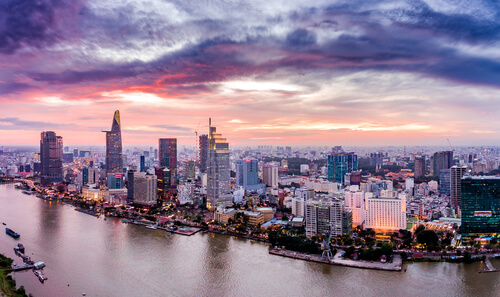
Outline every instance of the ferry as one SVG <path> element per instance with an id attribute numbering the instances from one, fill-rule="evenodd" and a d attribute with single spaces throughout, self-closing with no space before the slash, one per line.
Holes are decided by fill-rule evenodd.
<path id="1" fill-rule="evenodd" d="M 15 232 L 11 229 L 9 228 L 4 229 L 6 230 L 6 234 L 7 234 L 14 238 L 19 238 L 20 236 L 21 235 Z"/>

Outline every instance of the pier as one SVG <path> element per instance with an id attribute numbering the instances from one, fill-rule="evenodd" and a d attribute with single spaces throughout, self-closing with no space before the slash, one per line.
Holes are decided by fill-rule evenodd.
<path id="1" fill-rule="evenodd" d="M 481 273 L 496 272 L 500 271 L 500 269 L 494 268 L 489 258 L 487 257 L 486 256 L 485 262 L 486 268 L 485 268 L 481 271 L 478 272 Z"/>

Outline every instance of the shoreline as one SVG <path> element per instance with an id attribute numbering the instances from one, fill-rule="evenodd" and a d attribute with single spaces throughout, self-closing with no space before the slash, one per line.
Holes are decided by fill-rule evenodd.
<path id="1" fill-rule="evenodd" d="M 270 254 L 286 257 L 295 259 L 313 262 L 347 267 L 367 269 L 399 272 L 402 271 L 402 260 L 399 254 L 393 254 L 393 263 L 385 263 L 366 261 L 345 260 L 340 258 L 341 250 L 337 251 L 336 255 L 330 260 L 321 258 L 321 255 L 315 254 L 311 254 L 299 252 L 283 249 L 278 249 L 274 248 L 269 250 Z"/>

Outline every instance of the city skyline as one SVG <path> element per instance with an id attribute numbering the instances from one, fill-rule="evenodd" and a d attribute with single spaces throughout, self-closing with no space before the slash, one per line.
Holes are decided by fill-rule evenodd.
<path id="1" fill-rule="evenodd" d="M 108 127 L 108 114 L 117 109 L 122 110 L 124 145 L 155 143 L 155 139 L 166 137 L 178 138 L 180 145 L 195 145 L 194 132 L 200 122 L 199 130 L 207 130 L 207 118 L 211 116 L 232 145 L 327 145 L 332 144 L 355 145 L 446 145 L 447 137 L 456 145 L 500 145 L 497 119 L 494 112 L 498 107 L 499 55 L 497 50 L 499 21 L 496 4 L 486 2 L 470 4 L 448 5 L 439 1 L 394 1 L 379 3 L 363 3 L 316 1 L 310 4 L 270 2 L 207 2 L 202 5 L 185 2 L 167 2 L 151 1 L 132 3 L 87 1 L 23 3 L 8 0 L 1 4 L 0 16 L 6 16 L 6 26 L 0 29 L 0 61 L 1 142 L 6 145 L 33 144 L 40 130 L 58 131 L 68 145 L 103 143 L 99 131 Z M 36 18 L 42 11 L 47 18 Z"/>

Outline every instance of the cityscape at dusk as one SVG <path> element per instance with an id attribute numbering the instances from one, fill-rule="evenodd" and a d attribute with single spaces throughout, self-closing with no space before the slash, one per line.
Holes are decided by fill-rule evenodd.
<path id="1" fill-rule="evenodd" d="M 260 1 L 220 0 L 189 1 L 163 0 L 4 0 L 0 6 L 0 224 L 0 297 L 128 296 L 500 296 L 500 121 L 495 111 L 500 107 L 500 5 L 490 1 L 445 0 L 389 1 Z"/>
<path id="2" fill-rule="evenodd" d="M 374 1 L 354 3 L 350 1 L 205 1 L 201 2 L 177 1 L 16 1 L 11 0 L 0 3 L 0 58 L 1 142 L 7 145 L 31 145 L 39 130 L 58 130 L 69 145 L 100 144 L 109 112 L 120 108 L 124 122 L 125 145 L 153 144 L 158 137 L 177 136 L 181 145 L 194 145 L 193 133 L 200 122 L 206 130 L 208 117 L 215 118 L 233 145 L 329 145 L 335 142 L 347 145 L 446 145 L 446 137 L 456 145 L 499 145 L 498 119 L 496 115 L 499 77 L 498 26 L 497 4 L 487 1 Z"/>

